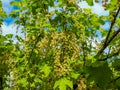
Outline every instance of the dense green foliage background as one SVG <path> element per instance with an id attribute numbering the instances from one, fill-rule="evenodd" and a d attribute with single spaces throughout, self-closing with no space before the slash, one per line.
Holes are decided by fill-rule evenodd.
<path id="1" fill-rule="evenodd" d="M 15 19 L 15 24 L 22 28 L 22 33 L 24 34 L 24 38 L 16 34 L 15 36 L 18 42 L 14 43 L 13 36 L 12 34 L 8 34 L 4 36 L 1 31 L 0 40 L 0 88 L 4 90 L 77 90 L 75 89 L 82 90 L 111 90 L 120 89 L 120 28 L 120 0 L 102 0 L 102 2 L 103 6 L 105 10 L 109 10 L 109 16 L 99 16 L 91 11 L 91 9 L 84 8 L 80 8 L 78 5 L 82 0 L 24 0 L 16 1 L 18 0 L 13 0 L 10 4 L 19 8 L 15 10 L 9 14 Z M 2 25 L 3 20 L 6 16 L 2 8 L 2 4 L 0 1 L 0 25 Z M 99 3 L 101 0 L 85 0 L 91 7 L 95 3 L 93 2 Z M 105 30 L 101 26 L 105 24 L 107 20 L 110 22 L 110 26 L 109 30 Z M 100 34 L 102 37 L 101 40 L 98 40 Z M 101 34 L 96 33 L 98 32 Z M 53 8 L 53 10 L 50 9 Z"/>

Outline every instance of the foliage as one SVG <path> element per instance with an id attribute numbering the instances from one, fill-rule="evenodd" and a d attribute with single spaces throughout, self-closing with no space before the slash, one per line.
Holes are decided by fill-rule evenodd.
<path id="1" fill-rule="evenodd" d="M 72 90 L 73 86 L 72 81 L 69 80 L 65 78 L 63 78 L 55 82 L 54 88 L 55 90 L 58 86 L 60 90 L 66 90 L 67 86 L 69 86 Z"/>
<path id="2" fill-rule="evenodd" d="M 4 90 L 10 89 L 15 90 L 59 90 L 75 90 L 76 88 L 79 90 L 88 90 L 86 89 L 95 90 L 106 90 L 113 89 L 111 90 L 119 89 L 120 87 L 118 83 L 120 82 L 120 67 L 119 63 L 120 57 L 120 34 L 119 36 L 120 28 L 120 0 L 112 0 L 110 1 L 106 0 L 102 0 L 102 4 L 105 10 L 109 11 L 109 16 L 99 16 L 91 11 L 91 9 L 87 8 L 80 8 L 79 3 L 83 1 L 87 1 L 88 5 L 92 6 L 96 3 L 100 3 L 100 0 L 38 0 L 14 0 L 10 3 L 13 6 L 19 7 L 17 9 L 12 11 L 10 14 L 15 20 L 15 22 L 17 25 L 22 27 L 22 31 L 25 37 L 18 36 L 20 35 L 15 35 L 17 41 L 16 43 L 13 43 L 12 37 L 15 36 L 11 34 L 5 35 L 7 36 L 0 35 L 0 76 L 3 78 L 4 82 L 3 86 Z M 110 23 L 110 27 L 108 31 L 104 30 L 101 26 L 105 24 L 107 21 Z M 1 12 L 0 20 L 4 18 L 5 12 Z M 2 8 L 0 3 L 1 10 Z M 0 24 L 2 24 L 1 20 Z M 99 39 L 101 35 L 101 39 Z"/>

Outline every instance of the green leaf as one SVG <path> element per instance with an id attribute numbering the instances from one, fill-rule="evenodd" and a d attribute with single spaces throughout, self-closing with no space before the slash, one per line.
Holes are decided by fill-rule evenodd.
<path id="1" fill-rule="evenodd" d="M 112 64 L 113 68 L 116 70 L 120 71 L 120 60 L 116 60 L 118 59 L 114 60 L 114 62 Z"/>
<path id="2" fill-rule="evenodd" d="M 108 85 L 110 80 L 111 80 L 112 74 L 112 72 L 108 66 L 107 62 L 106 64 L 105 62 L 102 66 L 96 67 L 88 67 L 87 70 L 89 74 L 88 81 L 92 81 L 91 82 L 95 81 L 96 85 L 97 83 L 99 87 L 104 88 Z"/>
<path id="3" fill-rule="evenodd" d="M 43 81 L 41 79 L 37 78 L 36 79 L 35 77 L 34 82 L 39 83 L 41 84 Z"/>
<path id="4" fill-rule="evenodd" d="M 116 81 L 116 85 L 120 87 L 120 78 Z"/>
<path id="5" fill-rule="evenodd" d="M 44 74 L 44 77 L 46 77 L 50 74 L 51 70 L 51 67 L 46 64 L 42 67 L 41 72 L 45 73 Z"/>
<path id="6" fill-rule="evenodd" d="M 34 77 L 36 75 L 34 73 L 30 73 L 30 77 Z"/>
<path id="7" fill-rule="evenodd" d="M 11 13 L 16 13 L 20 12 L 20 10 L 15 10 Z"/>
<path id="8" fill-rule="evenodd" d="M 57 88 L 59 88 L 61 90 L 67 90 L 67 86 L 71 88 L 72 90 L 73 88 L 73 82 L 64 77 L 55 82 L 54 87 L 53 86 L 54 90 Z"/>
<path id="9" fill-rule="evenodd" d="M 37 55 L 39 53 L 37 49 L 34 49 L 34 51 Z"/>
<path id="10" fill-rule="evenodd" d="M 0 8 L 2 6 L 2 2 L 0 0 Z"/>
<path id="11" fill-rule="evenodd" d="M 85 1 L 89 4 L 87 5 L 93 6 L 93 0 L 87 0 Z"/>
<path id="12" fill-rule="evenodd" d="M 120 18 L 118 18 L 117 21 L 118 25 L 120 25 Z"/>
<path id="13" fill-rule="evenodd" d="M 7 34 L 6 37 L 8 38 L 12 38 L 13 36 L 13 34 Z"/>
<path id="14" fill-rule="evenodd" d="M 17 83 L 23 85 L 21 86 L 26 87 L 28 85 L 27 78 L 21 78 L 23 79 L 19 79 L 17 82 Z"/>
<path id="15" fill-rule="evenodd" d="M 16 36 L 16 37 L 19 42 L 23 42 L 23 41 L 22 37 L 21 37 L 17 35 Z"/>
<path id="16" fill-rule="evenodd" d="M 71 77 L 75 79 L 77 79 L 78 78 L 80 74 L 73 72 L 71 72 Z"/>
<path id="17" fill-rule="evenodd" d="M 33 82 L 34 83 L 30 84 L 30 87 L 35 87 L 35 83 Z"/>
<path id="18" fill-rule="evenodd" d="M 10 5 L 15 6 L 21 7 L 21 3 L 17 1 L 12 1 L 10 4 Z"/>
<path id="19" fill-rule="evenodd" d="M 3 18 L 6 18 L 7 17 L 5 12 L 4 11 L 2 7 L 0 7 L 0 22 L 2 22 Z"/>

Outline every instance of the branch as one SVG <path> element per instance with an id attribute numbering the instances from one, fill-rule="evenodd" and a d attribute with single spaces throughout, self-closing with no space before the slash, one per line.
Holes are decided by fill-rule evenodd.
<path id="1" fill-rule="evenodd" d="M 118 52 L 112 54 L 104 58 L 100 59 L 97 60 L 100 61 L 105 61 L 109 58 L 114 57 L 112 56 L 117 56 L 119 54 L 120 50 L 119 48 Z"/>
<path id="2" fill-rule="evenodd" d="M 106 45 L 102 47 L 104 48 L 101 49 L 102 52 L 99 52 L 96 56 L 102 53 L 104 49 L 108 46 L 111 41 L 119 34 L 120 30 L 120 29 L 114 33 L 108 41 L 107 43 L 106 41 Z"/>
<path id="3" fill-rule="evenodd" d="M 114 81 L 118 81 L 116 80 L 120 79 L 120 77 L 116 77 L 118 78 L 114 79 Z"/>
<path id="4" fill-rule="evenodd" d="M 2 85 L 3 87 L 3 79 L 4 78 L 0 77 L 0 89 L 3 89 Z"/>
<path id="5" fill-rule="evenodd" d="M 87 54 L 85 53 L 87 53 L 85 49 L 86 43 L 86 42 L 85 40 L 82 44 L 83 54 L 83 60 L 84 64 L 83 62 L 83 67 L 85 67 L 86 63 L 86 58 Z"/>
<path id="6" fill-rule="evenodd" d="M 102 53 L 106 47 L 107 47 L 110 42 L 109 43 L 107 42 L 111 32 L 116 20 L 120 10 L 120 7 L 119 7 L 116 13 L 116 15 L 115 15 L 110 27 L 109 31 L 107 35 L 104 43 L 102 47 L 99 52 L 98 52 L 96 56 Z M 109 41 L 110 41 L 110 40 L 109 39 Z"/>
<path id="7" fill-rule="evenodd" d="M 116 77 L 118 78 L 113 79 L 110 83 L 117 81 L 119 78 L 120 80 L 120 77 Z"/>
<path id="8" fill-rule="evenodd" d="M 109 43 L 117 36 L 120 31 L 120 29 L 117 31 L 116 31 L 108 41 L 106 44 L 108 46 Z"/>
<path id="9" fill-rule="evenodd" d="M 83 50 L 83 59 L 84 63 L 83 66 L 85 66 L 86 60 L 85 49 L 84 43 L 82 46 Z"/>
<path id="10" fill-rule="evenodd" d="M 30 61 L 33 55 L 33 52 L 36 47 L 37 42 L 38 44 L 39 38 L 40 38 L 42 33 L 39 33 L 36 39 L 32 49 L 30 55 L 29 59 Z"/>

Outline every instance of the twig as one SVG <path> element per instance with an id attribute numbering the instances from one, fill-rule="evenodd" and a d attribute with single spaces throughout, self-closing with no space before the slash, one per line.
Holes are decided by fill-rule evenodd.
<path id="1" fill-rule="evenodd" d="M 120 80 L 120 77 L 118 77 L 109 82 L 111 83 L 117 81 L 119 78 Z"/>
<path id="2" fill-rule="evenodd" d="M 86 57 L 85 46 L 85 41 L 82 46 L 83 52 L 83 59 L 84 63 L 83 66 L 85 66 L 86 62 Z"/>
<path id="3" fill-rule="evenodd" d="M 36 44 L 37 44 L 41 35 L 41 32 L 37 37 L 37 38 L 33 46 L 32 50 L 30 54 L 29 60 L 31 60 L 33 53 L 34 49 L 36 48 Z"/>
<path id="4" fill-rule="evenodd" d="M 104 43 L 102 47 L 99 51 L 96 56 L 97 56 L 103 52 L 104 50 L 112 40 L 115 36 L 113 34 L 113 38 L 112 36 L 111 38 L 108 42 L 108 39 L 110 35 L 111 32 L 116 20 L 120 10 L 120 7 L 119 7 L 116 13 L 116 15 L 115 15 L 110 27 L 109 31 L 107 35 Z M 118 29 L 118 31 L 119 31 L 119 30 Z M 117 35 L 117 34 L 116 33 L 116 35 Z"/>
<path id="5" fill-rule="evenodd" d="M 97 60 L 100 61 L 105 61 L 109 58 L 114 57 L 112 56 L 117 56 L 119 54 L 120 50 L 119 48 L 118 52 L 112 54 L 104 58 L 100 59 Z"/>
<path id="6" fill-rule="evenodd" d="M 117 31 L 116 31 L 108 41 L 106 44 L 108 46 L 109 43 L 117 36 L 120 31 L 120 29 Z"/>

